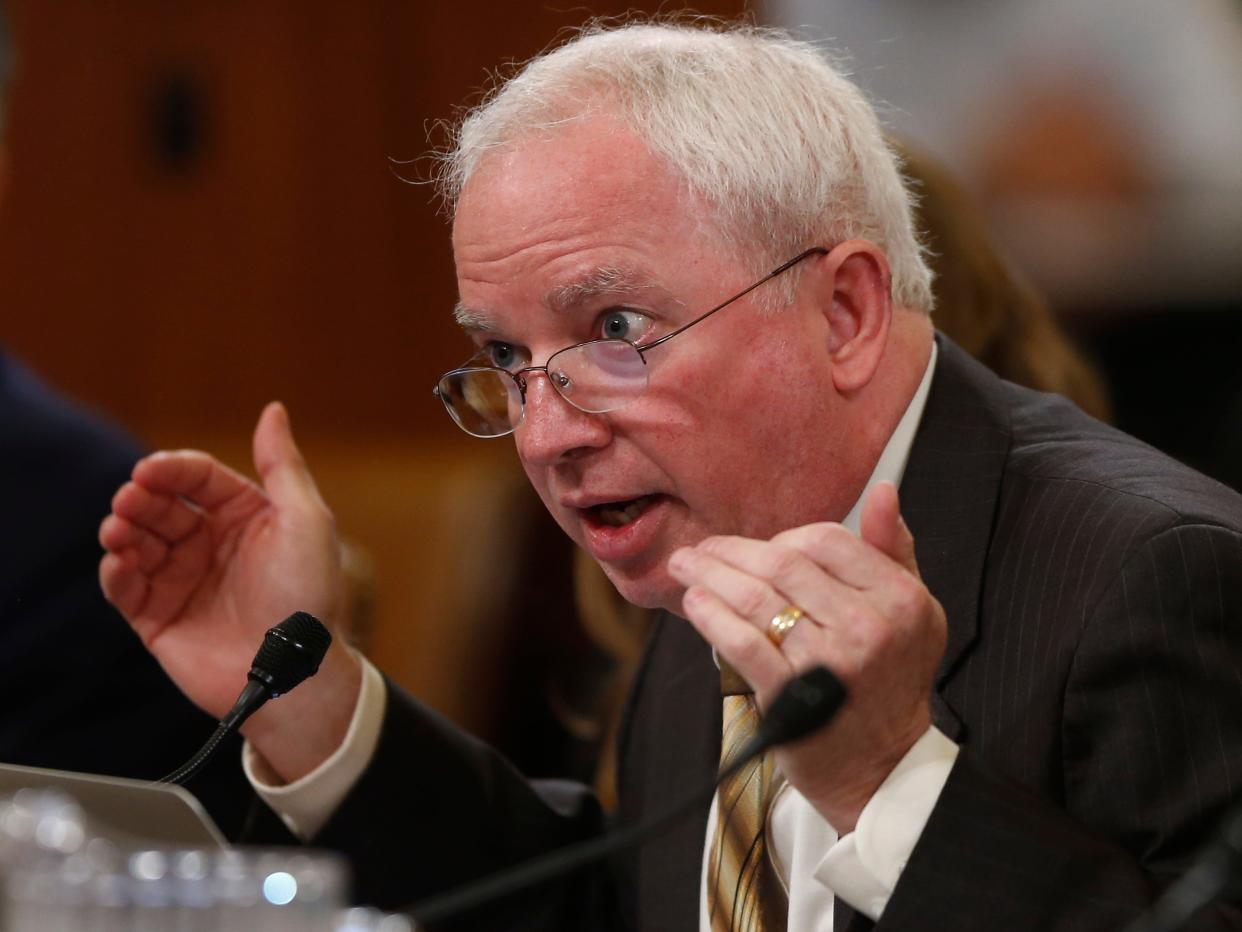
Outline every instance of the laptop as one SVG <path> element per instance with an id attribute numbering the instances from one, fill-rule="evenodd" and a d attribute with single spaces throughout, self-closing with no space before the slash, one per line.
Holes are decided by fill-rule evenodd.
<path id="1" fill-rule="evenodd" d="M 68 795 L 80 806 L 90 823 L 91 831 L 123 846 L 212 849 L 228 848 L 228 842 L 198 800 L 183 787 L 101 775 L 29 767 L 0 763 L 0 801 L 23 789 L 57 789 Z"/>

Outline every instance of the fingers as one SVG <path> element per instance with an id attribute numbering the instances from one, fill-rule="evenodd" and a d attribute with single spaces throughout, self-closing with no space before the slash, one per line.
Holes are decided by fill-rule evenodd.
<path id="1" fill-rule="evenodd" d="M 100 527 L 99 540 L 104 549 L 112 553 L 129 551 L 134 554 L 138 571 L 145 574 L 151 573 L 163 563 L 169 551 L 169 542 L 159 535 L 151 532 L 115 514 L 106 517 Z"/>
<path id="2" fill-rule="evenodd" d="M 874 485 L 865 498 L 861 522 L 861 539 L 889 557 L 915 576 L 919 576 L 915 554 L 913 537 L 901 516 L 897 490 L 891 482 L 883 481 Z"/>
<path id="3" fill-rule="evenodd" d="M 705 586 L 718 594 L 740 616 L 751 620 L 765 631 L 770 619 L 788 605 L 794 604 L 816 619 L 828 619 L 844 605 L 857 597 L 841 582 L 829 576 L 807 556 L 795 548 L 739 537 L 719 537 L 704 541 L 699 547 L 677 554 L 677 567 L 670 563 L 670 570 L 680 582 Z"/>
<path id="4" fill-rule="evenodd" d="M 136 616 L 130 616 L 131 622 L 146 639 L 142 625 L 160 626 L 177 615 L 181 611 L 211 570 L 213 544 L 207 528 L 203 526 L 169 550 L 165 559 L 156 570 L 146 575 L 147 589 L 145 601 Z"/>
<path id="5" fill-rule="evenodd" d="M 943 609 L 917 576 L 912 537 L 900 516 L 895 488 L 882 482 L 869 492 L 863 506 L 862 537 L 837 524 L 823 523 L 790 530 L 767 541 L 718 536 L 675 552 L 669 560 L 669 574 L 687 587 L 682 601 L 686 616 L 703 637 L 751 684 L 762 709 L 794 673 L 819 663 L 831 670 L 847 685 L 851 699 L 831 727 L 813 738 L 779 752 L 783 773 L 832 823 L 849 831 L 866 801 L 930 723 L 929 697 L 944 648 L 946 625 Z M 770 619 L 791 602 L 805 612 L 778 644 L 769 639 Z"/>
<path id="6" fill-rule="evenodd" d="M 107 551 L 100 565 L 100 583 L 106 597 L 130 622 L 147 643 L 158 628 L 183 607 L 211 568 L 213 542 L 207 526 L 202 523 L 172 546 L 158 535 L 114 514 L 104 519 L 99 532 L 100 541 Z"/>
<path id="7" fill-rule="evenodd" d="M 149 586 L 147 578 L 136 566 L 137 556 L 134 551 L 108 552 L 101 561 L 99 574 L 101 587 L 107 599 L 128 619 L 139 617 L 144 607 Z M 147 638 L 140 629 L 139 633 L 145 642 Z"/>
<path id="8" fill-rule="evenodd" d="M 683 595 L 683 609 L 687 618 L 705 640 L 747 680 L 758 695 L 768 695 L 779 688 L 790 676 L 792 671 L 789 660 L 747 619 L 741 617 L 722 599 L 709 589 L 691 584 Z"/>
<path id="9" fill-rule="evenodd" d="M 224 526 L 249 516 L 268 503 L 268 496 L 252 481 L 201 451 L 186 450 L 154 453 L 140 461 L 134 468 L 133 479 L 114 496 L 113 509 L 116 515 L 174 545 L 194 532 L 208 514 Z M 255 463 L 271 501 L 279 508 L 305 509 L 308 505 L 327 511 L 291 433 L 287 413 L 279 402 L 266 406 L 256 428 L 254 442 Z M 111 531 L 118 539 L 124 536 L 115 528 Z"/>
<path id="10" fill-rule="evenodd" d="M 790 675 L 789 663 L 767 639 L 756 619 L 762 617 L 770 618 L 784 607 L 785 600 L 764 580 L 748 574 L 697 548 L 681 548 L 669 560 L 670 575 L 687 587 L 682 603 L 686 617 L 706 641 L 745 678 L 758 693 L 764 693 L 773 682 L 778 683 Z"/>
<path id="11" fill-rule="evenodd" d="M 201 527 L 201 517 L 188 504 L 171 495 L 153 493 L 134 482 L 129 482 L 118 491 L 113 500 L 113 513 L 104 518 L 99 531 L 99 541 L 107 552 L 101 562 L 99 576 L 104 594 L 123 615 L 129 619 L 145 642 L 154 634 L 149 619 L 154 576 L 164 568 L 178 544 Z M 167 598 L 154 600 L 160 608 Z"/>
<path id="12" fill-rule="evenodd" d="M 848 668 L 878 622 L 878 614 L 862 594 L 828 574 L 805 555 L 792 548 L 739 537 L 710 538 L 698 547 L 681 549 L 669 562 L 670 574 L 688 587 L 687 598 L 696 588 L 712 595 L 710 600 L 695 595 L 698 618 L 687 616 L 692 622 L 712 621 L 712 634 L 729 634 L 726 624 L 746 625 L 751 631 L 732 635 L 735 644 L 727 646 L 708 638 L 761 694 L 765 688 L 753 678 L 754 655 L 762 654 L 755 637 L 783 660 L 777 686 L 792 672 L 820 663 Z M 791 603 L 805 614 L 777 647 L 767 639 L 772 618 Z M 746 652 L 741 658 L 730 655 L 730 648 Z M 758 675 L 770 678 L 772 671 L 760 670 Z"/>
<path id="13" fill-rule="evenodd" d="M 308 503 L 326 509 L 312 476 L 293 438 L 289 418 L 285 407 L 279 402 L 272 402 L 265 407 L 255 431 L 253 442 L 254 461 L 266 491 L 278 508 L 303 507 Z"/>
<path id="14" fill-rule="evenodd" d="M 830 574 L 850 587 L 882 596 L 883 590 L 892 585 L 894 572 L 899 570 L 918 578 L 913 539 L 898 511 L 895 491 L 888 482 L 875 485 L 864 504 L 864 529 L 871 537 L 859 536 L 838 523 L 820 523 L 802 526 L 783 532 L 772 539 L 772 544 L 800 551 Z"/>
<path id="15" fill-rule="evenodd" d="M 156 535 L 166 543 L 175 543 L 190 534 L 202 521 L 202 513 L 190 505 L 186 500 L 171 492 L 155 492 L 135 480 L 123 485 L 113 497 L 113 513 L 119 520 L 101 528 L 101 542 L 106 549 L 115 550 L 131 544 L 139 531 Z M 108 537 L 104 536 L 105 529 L 110 531 Z"/>
<path id="16" fill-rule="evenodd" d="M 688 588 L 683 605 L 691 622 L 761 692 L 762 688 L 752 677 L 766 677 L 782 667 L 784 679 L 794 670 L 831 657 L 846 672 L 886 639 L 916 622 L 923 589 L 917 573 L 911 536 L 900 516 L 896 492 L 891 483 L 878 483 L 866 497 L 863 517 L 869 539 L 863 539 L 840 524 L 824 523 L 792 529 L 764 542 L 733 536 L 709 538 L 696 547 L 678 550 L 669 561 L 670 574 Z M 807 614 L 777 648 L 766 640 L 772 617 L 792 603 Z"/>
<path id="17" fill-rule="evenodd" d="M 100 565 L 100 582 L 105 594 L 148 645 L 168 621 L 185 606 L 212 569 L 213 535 L 222 540 L 238 519 L 262 506 L 266 499 L 256 485 L 204 453 L 193 451 L 156 453 L 138 462 L 133 471 L 133 480 L 123 485 L 113 498 L 113 511 L 101 524 L 98 539 L 107 552 Z"/>
<path id="18" fill-rule="evenodd" d="M 193 503 L 204 511 L 215 511 L 258 492 L 253 482 L 202 451 L 183 450 L 155 453 L 139 461 L 133 470 L 133 482 L 149 492 L 165 496 L 176 496 Z"/>

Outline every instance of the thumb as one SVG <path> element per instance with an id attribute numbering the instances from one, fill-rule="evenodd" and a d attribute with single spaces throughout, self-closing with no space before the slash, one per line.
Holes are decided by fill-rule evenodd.
<path id="1" fill-rule="evenodd" d="M 900 513 L 900 505 L 896 488 L 890 481 L 882 481 L 873 486 L 868 492 L 864 503 L 860 527 L 862 539 L 892 559 L 917 577 L 919 576 L 914 548 L 914 540 Z"/>
<path id="2" fill-rule="evenodd" d="M 303 507 L 308 503 L 323 504 L 313 478 L 293 438 L 288 413 L 281 402 L 271 402 L 263 410 L 253 436 L 253 458 L 265 490 L 277 508 Z"/>

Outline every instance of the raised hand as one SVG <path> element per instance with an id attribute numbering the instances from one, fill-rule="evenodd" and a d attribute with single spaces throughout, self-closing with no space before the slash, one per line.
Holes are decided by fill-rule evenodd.
<path id="1" fill-rule="evenodd" d="M 262 488 L 201 451 L 158 452 L 140 461 L 113 500 L 113 510 L 100 527 L 100 539 L 106 551 L 99 570 L 103 590 L 176 683 L 197 705 L 219 718 L 234 702 L 265 630 L 295 610 L 309 610 L 333 629 L 342 609 L 344 587 L 334 523 L 293 440 L 285 408 L 274 402 L 264 410 L 254 434 L 254 456 Z M 359 681 L 357 663 L 336 640 L 318 675 L 257 714 L 244 729 L 282 778 L 295 779 L 332 751 L 346 728 Z M 291 722 L 313 713 L 316 719 L 309 729 L 303 721 L 294 735 Z"/>
<path id="2" fill-rule="evenodd" d="M 778 761 L 788 779 L 842 835 L 852 830 L 863 807 L 894 767 L 930 725 L 929 696 L 946 640 L 945 612 L 919 579 L 912 537 L 900 517 L 896 491 L 890 483 L 879 483 L 871 490 L 864 505 L 860 538 L 838 524 L 815 524 L 789 530 L 766 542 L 734 537 L 709 538 L 694 548 L 683 548 L 670 557 L 670 573 L 688 588 L 682 601 L 687 619 L 754 688 L 759 705 L 764 708 L 792 675 L 817 664 L 827 666 L 845 682 L 850 697 L 835 721 L 826 729 L 779 752 Z M 771 619 L 791 603 L 806 613 L 778 646 L 767 636 Z"/>

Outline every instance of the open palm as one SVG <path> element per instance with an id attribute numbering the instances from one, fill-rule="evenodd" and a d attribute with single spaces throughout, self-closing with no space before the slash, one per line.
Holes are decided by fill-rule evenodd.
<path id="1" fill-rule="evenodd" d="M 239 692 L 264 631 L 294 610 L 310 611 L 331 625 L 341 609 L 343 588 L 338 546 L 332 520 L 294 444 L 284 408 L 274 403 L 265 410 L 255 431 L 255 460 L 263 488 L 197 450 L 157 453 L 136 464 L 132 479 L 114 497 L 112 514 L 101 524 L 100 539 L 107 552 L 99 570 L 103 589 L 172 678 L 195 703 L 217 717 L 227 711 Z"/>

